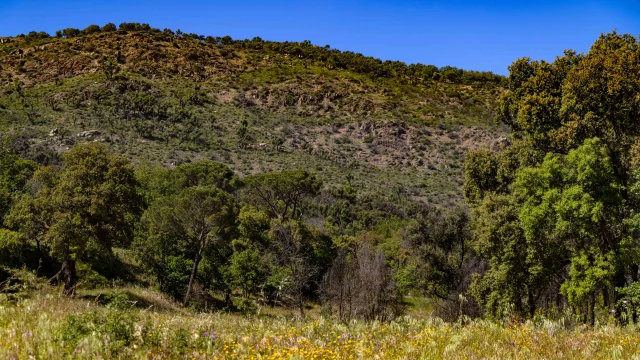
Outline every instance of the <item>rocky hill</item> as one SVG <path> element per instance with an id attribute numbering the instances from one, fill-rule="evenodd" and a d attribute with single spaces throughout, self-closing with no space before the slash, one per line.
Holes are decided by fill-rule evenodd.
<path id="1" fill-rule="evenodd" d="M 503 77 L 494 74 L 380 60 L 356 54 L 313 45 L 309 42 L 268 42 L 261 39 L 239 40 L 153 29 L 143 24 L 123 24 L 117 29 L 113 26 L 61 30 L 55 37 L 36 32 L 0 40 L 0 127 L 13 138 L 18 152 L 42 162 L 56 162 L 57 155 L 78 142 L 100 141 L 140 163 L 159 163 L 169 166 L 204 158 L 225 162 L 242 175 L 288 168 L 304 168 L 318 174 L 328 186 L 349 182 L 441 205 L 453 204 L 460 199 L 461 166 L 466 150 L 482 146 L 497 146 L 506 141 L 506 130 L 492 123 L 495 103 L 502 92 Z"/>

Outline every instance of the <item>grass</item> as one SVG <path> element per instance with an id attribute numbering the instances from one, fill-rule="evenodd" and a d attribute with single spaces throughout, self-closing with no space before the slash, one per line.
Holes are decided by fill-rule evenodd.
<path id="1" fill-rule="evenodd" d="M 640 334 L 635 326 L 623 327 L 603 323 L 592 328 L 574 325 L 564 319 L 553 321 L 541 319 L 522 323 L 499 323 L 487 321 L 469 321 L 465 323 L 446 323 L 436 318 L 404 317 L 388 323 L 355 321 L 343 323 L 319 315 L 303 319 L 286 315 L 261 314 L 248 317 L 227 313 L 199 313 L 180 308 L 165 297 L 147 289 L 124 288 L 115 292 L 106 303 L 94 301 L 88 292 L 73 299 L 63 297 L 49 288 L 37 290 L 29 297 L 13 301 L 4 300 L 0 306 L 0 359 L 46 358 L 50 359 L 83 358 L 160 359 L 168 358 L 211 359 L 452 359 L 458 358 L 541 359 L 633 358 L 640 355 Z M 129 299 L 136 299 L 135 307 Z"/>

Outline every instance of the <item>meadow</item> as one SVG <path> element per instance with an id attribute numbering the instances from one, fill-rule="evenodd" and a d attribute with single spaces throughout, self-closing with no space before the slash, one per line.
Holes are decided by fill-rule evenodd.
<path id="1" fill-rule="evenodd" d="M 5 296 L 0 306 L 0 358 L 7 359 L 226 359 L 527 359 L 602 359 L 637 358 L 640 353 L 640 334 L 635 326 L 624 327 L 603 323 L 590 327 L 571 321 L 571 317 L 560 317 L 553 321 L 540 318 L 523 322 L 512 320 L 493 322 L 486 320 L 469 320 L 449 324 L 435 317 L 410 315 L 388 322 L 340 321 L 317 314 L 304 319 L 291 315 L 269 313 L 269 308 L 250 316 L 224 312 L 197 312 L 180 307 L 163 295 L 144 288 L 124 288 L 106 293 L 81 291 L 76 298 L 61 296 L 58 289 L 44 287 L 24 297 Z"/>

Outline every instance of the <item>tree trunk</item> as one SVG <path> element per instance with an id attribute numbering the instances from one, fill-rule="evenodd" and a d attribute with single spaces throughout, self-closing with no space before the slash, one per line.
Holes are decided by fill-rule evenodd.
<path id="1" fill-rule="evenodd" d="M 193 265 L 188 285 L 186 293 L 184 299 L 184 306 L 187 306 L 188 304 L 189 297 L 193 287 L 193 285 L 197 271 L 198 266 L 201 259 L 202 254 L 204 247 L 204 243 L 202 243 L 199 249 L 196 254 Z"/>
<path id="2" fill-rule="evenodd" d="M 64 283 L 63 292 L 66 295 L 75 295 L 76 285 L 77 280 L 76 271 L 76 260 L 69 257 L 67 257 L 64 261 L 62 265 L 60 273 L 62 277 Z"/>
<path id="3" fill-rule="evenodd" d="M 339 318 L 342 319 L 343 319 L 343 299 L 344 285 L 342 284 L 340 284 L 339 303 Z"/>
<path id="4" fill-rule="evenodd" d="M 596 300 L 595 291 L 593 291 L 591 295 L 591 298 L 589 302 L 589 310 L 588 308 L 589 322 L 590 326 L 593 327 L 595 324 L 595 306 Z"/>
<path id="5" fill-rule="evenodd" d="M 614 293 L 614 298 L 613 302 L 615 309 L 615 319 L 620 320 L 622 309 L 619 305 L 619 300 L 621 300 L 621 296 L 617 289 L 617 288 L 621 288 L 625 286 L 626 282 L 625 275 L 623 271 L 618 270 L 614 277 L 614 285 L 613 289 Z"/>
<path id="6" fill-rule="evenodd" d="M 527 290 L 528 311 L 531 318 L 535 315 L 536 307 L 535 301 L 533 293 L 529 287 Z"/>
<path id="7" fill-rule="evenodd" d="M 302 318 L 306 317 L 305 316 L 304 309 L 303 295 L 301 294 L 299 294 L 299 298 L 298 300 L 300 313 Z"/>

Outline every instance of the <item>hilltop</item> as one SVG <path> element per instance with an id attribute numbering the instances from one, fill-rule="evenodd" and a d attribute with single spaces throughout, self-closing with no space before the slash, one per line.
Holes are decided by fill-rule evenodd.
<path id="1" fill-rule="evenodd" d="M 315 172 L 329 185 L 346 182 L 347 177 L 356 179 L 355 184 L 398 192 L 417 200 L 440 204 L 452 204 L 461 199 L 461 164 L 466 150 L 482 147 L 495 147 L 506 141 L 506 129 L 493 124 L 494 107 L 503 90 L 504 78 L 491 73 L 468 71 L 454 68 L 386 61 L 303 42 L 272 42 L 259 39 L 241 40 L 154 29 L 145 24 L 130 23 L 83 29 L 63 29 L 54 36 L 36 32 L 4 39 L 0 44 L 0 125 L 18 141 L 16 146 L 23 155 L 44 162 L 55 162 L 58 154 L 81 142 L 94 141 L 109 143 L 114 151 L 125 154 L 135 161 L 170 166 L 206 158 L 226 163 L 242 175 L 288 168 L 302 168 Z"/>

